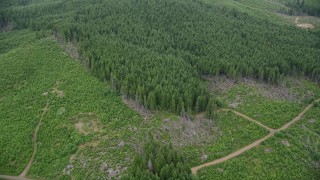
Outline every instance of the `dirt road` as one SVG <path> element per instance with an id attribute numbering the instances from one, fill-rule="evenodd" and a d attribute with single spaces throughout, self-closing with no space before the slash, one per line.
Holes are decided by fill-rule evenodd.
<path id="1" fill-rule="evenodd" d="M 12 176 L 0 175 L 0 179 L 9 180 L 32 180 L 27 178 L 16 176 Z"/>
<path id="2" fill-rule="evenodd" d="M 35 129 L 33 137 L 34 144 L 33 147 L 33 152 L 31 157 L 27 165 L 23 171 L 19 176 L 20 177 L 25 177 L 28 173 L 32 165 L 35 155 L 37 151 L 37 134 L 39 130 L 40 126 L 44 116 L 48 110 L 48 109 L 49 104 L 47 100 L 46 106 L 43 109 L 43 111 L 41 115 L 38 123 Z"/>
<path id="3" fill-rule="evenodd" d="M 306 112 L 307 111 L 311 108 L 312 108 L 314 104 L 320 101 L 320 99 L 318 99 L 316 100 L 305 108 L 301 113 L 289 122 L 280 128 L 276 130 L 279 131 L 284 130 L 286 129 L 290 126 L 297 121 L 301 119 L 301 118 Z"/>
<path id="4" fill-rule="evenodd" d="M 262 127 L 270 132 L 272 132 L 275 130 L 265 125 L 260 122 L 249 117 L 237 111 L 230 109 L 221 109 L 221 111 L 230 111 L 236 114 L 237 115 L 242 117 L 254 123 L 255 123 L 261 127 Z"/>
<path id="5" fill-rule="evenodd" d="M 301 119 L 301 118 L 315 103 L 320 101 L 320 99 L 318 99 L 316 100 L 305 108 L 304 110 L 289 122 L 280 128 L 276 130 L 271 130 L 269 134 L 266 136 L 244 147 L 224 157 L 195 167 L 191 168 L 192 174 L 196 175 L 199 169 L 203 168 L 204 167 L 210 166 L 224 162 L 230 159 L 240 155 L 245 152 L 257 146 L 274 135 L 275 132 L 284 130 L 291 126 L 292 124 Z"/>

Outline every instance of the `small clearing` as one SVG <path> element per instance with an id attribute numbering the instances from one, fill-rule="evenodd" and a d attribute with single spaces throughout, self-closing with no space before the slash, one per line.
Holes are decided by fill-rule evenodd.
<path id="1" fill-rule="evenodd" d="M 299 24 L 299 19 L 301 18 L 297 17 L 296 16 L 295 22 L 297 27 L 298 27 L 306 29 L 314 29 L 315 28 L 314 25 L 307 23 L 303 23 Z"/>
<path id="2" fill-rule="evenodd" d="M 297 27 L 300 27 L 306 29 L 314 29 L 315 28 L 314 25 L 306 23 L 302 23 L 304 24 L 297 24 Z"/>
<path id="3" fill-rule="evenodd" d="M 63 91 L 58 89 L 58 88 L 55 87 L 55 89 L 54 87 L 52 92 L 54 95 L 55 93 L 57 97 L 64 97 L 65 96 Z"/>
<path id="4" fill-rule="evenodd" d="M 75 122 L 74 126 L 78 131 L 79 132 L 85 135 L 87 135 L 92 133 L 99 132 L 103 127 L 101 126 L 103 126 L 98 117 L 95 113 L 94 113 L 88 112 L 90 113 L 81 113 L 71 118 L 71 121 Z"/>

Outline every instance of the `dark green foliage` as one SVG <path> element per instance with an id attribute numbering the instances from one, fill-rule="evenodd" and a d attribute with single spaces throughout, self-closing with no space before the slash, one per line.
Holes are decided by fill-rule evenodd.
<path id="1" fill-rule="evenodd" d="M 128 179 L 162 179 L 160 180 L 167 179 L 183 179 L 187 180 L 192 178 L 190 168 L 186 164 L 182 155 L 178 151 L 174 150 L 171 144 L 169 145 L 164 144 L 155 140 L 151 134 L 147 138 L 142 151 L 139 155 L 137 154 L 134 159 L 132 164 L 129 170 L 129 175 L 121 178 L 125 180 Z"/>
<path id="2" fill-rule="evenodd" d="M 210 119 L 214 119 L 217 108 L 216 102 L 212 99 L 210 99 L 207 106 L 206 111 L 206 117 Z"/>
<path id="3" fill-rule="evenodd" d="M 1 0 L 0 3 L 1 8 L 9 7 L 11 6 L 22 5 L 26 5 L 30 3 L 32 1 L 30 0 Z"/>
<path id="4" fill-rule="evenodd" d="M 200 80 L 203 75 L 226 75 L 233 78 L 249 77 L 277 85 L 284 75 L 298 76 L 304 75 L 319 83 L 320 73 L 320 51 L 319 46 L 320 36 L 315 32 L 306 32 L 296 28 L 277 24 L 267 19 L 258 19 L 248 14 L 224 7 L 206 3 L 200 0 L 188 0 L 184 1 L 174 0 L 137 0 L 133 1 L 123 0 L 101 1 L 103 0 L 83 1 L 59 1 L 54 3 L 31 6 L 17 10 L 7 9 L 3 22 L 14 22 L 16 28 L 24 28 L 29 27 L 35 30 L 52 29 L 56 34 L 60 34 L 66 41 L 74 42 L 78 45 L 82 63 L 86 65 L 95 76 L 108 81 L 123 95 L 134 99 L 150 109 L 168 110 L 177 114 L 203 111 L 207 109 L 209 99 L 211 98 L 204 83 Z"/>
<path id="5" fill-rule="evenodd" d="M 285 3 L 289 8 L 290 8 L 288 13 L 290 14 L 288 15 L 295 15 L 303 13 L 307 14 L 311 16 L 320 16 L 320 2 L 318 6 L 313 6 L 309 4 L 306 3 L 306 0 L 290 0 Z"/>

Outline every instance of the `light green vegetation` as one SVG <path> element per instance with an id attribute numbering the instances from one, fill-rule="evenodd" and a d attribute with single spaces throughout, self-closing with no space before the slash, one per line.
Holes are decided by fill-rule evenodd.
<path id="1" fill-rule="evenodd" d="M 306 80 L 301 80 L 285 79 L 284 81 L 283 79 L 284 85 L 278 86 L 270 86 L 262 85 L 256 82 L 251 83 L 247 83 L 243 82 L 236 83 L 226 92 L 221 94 L 221 98 L 226 101 L 229 106 L 246 115 L 254 119 L 259 121 L 268 126 L 275 129 L 280 127 L 289 121 L 296 116 L 311 102 L 316 98 L 320 96 L 320 92 L 319 87 L 315 84 Z"/>
<path id="2" fill-rule="evenodd" d="M 255 119 L 272 128 L 278 128 L 282 125 L 289 121 L 299 113 L 303 108 L 302 104 L 295 102 L 290 102 L 283 100 L 272 100 L 267 97 L 261 96 L 256 89 L 244 85 L 240 85 L 231 89 L 229 92 L 229 97 L 232 103 L 239 103 L 239 106 L 235 109 L 241 112 L 254 119 Z"/>
<path id="3" fill-rule="evenodd" d="M 225 156 L 238 149 L 264 136 L 268 133 L 266 130 L 251 122 L 243 118 L 236 115 L 232 112 L 218 112 L 214 121 L 215 124 L 212 128 L 212 137 L 208 137 L 211 141 L 204 143 L 200 143 L 198 146 L 193 144 L 181 148 L 189 162 L 193 166 L 198 165 Z M 205 155 L 207 158 L 203 159 Z"/>
<path id="4" fill-rule="evenodd" d="M 320 123 L 320 109 L 318 104 L 318 107 L 314 107 L 308 111 L 301 120 L 283 132 L 276 133 L 275 137 L 271 138 L 257 147 L 240 156 L 218 165 L 213 166 L 200 170 L 199 174 L 201 179 L 210 179 L 214 178 L 229 179 L 310 179 L 319 179 L 320 175 L 319 163 L 320 157 L 320 135 L 319 131 Z"/>
<path id="5" fill-rule="evenodd" d="M 33 150 L 33 133 L 44 107 L 48 104 L 49 110 L 44 116 L 38 135 L 38 150 L 28 177 L 58 177 L 63 174 L 63 170 L 68 164 L 70 156 L 76 152 L 79 145 L 92 140 L 97 134 L 110 132 L 109 137 L 102 140 L 109 145 L 125 141 L 135 133 L 127 130 L 128 125 L 138 125 L 141 117 L 122 103 L 118 95 L 107 86 L 91 76 L 75 61 L 69 58 L 53 40 L 49 38 L 40 40 L 32 39 L 34 43 L 27 44 L 19 32 L 14 35 L 12 31 L 7 38 L 21 39 L 22 46 L 0 55 L 0 115 L 1 119 L 0 124 L 1 131 L 0 148 L 1 157 L 0 162 L 0 174 L 6 174 L 17 175 L 23 170 L 29 159 Z M 116 149 L 104 156 L 108 160 L 108 167 L 114 167 L 120 162 L 118 154 L 127 154 L 129 158 L 134 152 L 131 146 Z M 82 122 L 89 127 L 83 129 L 87 131 L 87 135 L 76 129 L 75 124 Z M 26 37 L 33 37 L 33 33 L 24 32 Z M 118 158 L 113 162 L 111 157 Z M 95 158 L 100 156 L 96 153 Z M 4 41 L 10 42 L 6 38 Z"/>
<path id="6" fill-rule="evenodd" d="M 36 33 L 31 33 L 30 31 L 26 30 L 22 30 L 20 31 L 8 32 L 4 33 L 0 33 L 0 54 L 7 52 L 12 49 L 17 48 L 17 47 L 32 43 L 34 40 L 36 36 Z"/>
<path id="7" fill-rule="evenodd" d="M 104 128 L 95 135 L 90 142 L 83 144 L 74 155 L 69 158 L 69 164 L 74 165 L 71 169 L 72 178 L 80 179 L 84 177 L 89 177 L 94 179 L 110 177 L 113 177 L 108 175 L 118 171 L 121 173 L 116 173 L 116 176 L 128 173 L 127 171 L 132 161 L 135 154 L 142 148 L 146 133 L 157 131 L 158 127 L 160 127 L 162 123 L 162 119 L 172 117 L 172 115 L 166 114 L 156 114 L 150 119 L 137 123 L 132 122 L 130 118 L 127 124 L 114 126 L 118 128 Z M 66 171 L 70 171 L 70 169 L 65 169 Z"/>

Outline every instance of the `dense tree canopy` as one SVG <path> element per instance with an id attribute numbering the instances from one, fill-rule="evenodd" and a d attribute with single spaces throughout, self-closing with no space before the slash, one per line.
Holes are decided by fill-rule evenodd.
<path id="1" fill-rule="evenodd" d="M 256 18 L 248 14 L 222 6 L 206 3 L 201 0 L 116 0 L 66 1 L 28 6 L 17 9 L 11 8 L 1 11 L 0 25 L 4 26 L 9 22 L 14 22 L 16 28 L 25 28 L 29 27 L 35 30 L 50 29 L 67 41 L 73 42 L 78 45 L 82 63 L 89 67 L 91 72 L 102 80 L 108 81 L 122 94 L 127 97 L 131 97 L 150 109 L 165 109 L 176 113 L 205 111 L 213 107 L 212 100 L 201 77 L 207 75 L 226 75 L 233 78 L 248 77 L 267 82 L 277 84 L 283 76 L 291 75 L 295 76 L 300 75 L 308 77 L 317 82 L 320 82 L 320 37 L 319 32 L 302 30 L 285 24 L 281 25 L 272 22 L 268 19 Z"/>
<path id="2" fill-rule="evenodd" d="M 172 145 L 166 145 L 156 141 L 151 134 L 149 135 L 144 144 L 143 151 L 136 155 L 130 168 L 127 176 L 120 178 L 124 180 L 143 179 L 160 179 L 162 180 L 173 179 L 171 180 L 178 179 L 192 180 L 191 172 L 190 168 L 186 164 L 182 155 L 177 151 L 173 149 Z"/>
<path id="3" fill-rule="evenodd" d="M 291 15 L 296 14 L 300 14 L 304 13 L 309 15 L 312 16 L 320 16 L 320 3 L 319 3 L 316 5 L 309 3 L 308 4 L 308 0 L 288 0 L 285 2 L 286 6 L 288 6 L 290 8 L 288 13 Z"/>

